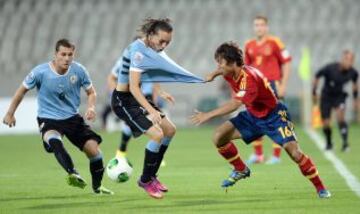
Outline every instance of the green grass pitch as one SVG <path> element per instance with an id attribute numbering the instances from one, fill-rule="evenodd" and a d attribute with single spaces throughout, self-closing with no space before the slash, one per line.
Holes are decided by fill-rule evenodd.
<path id="1" fill-rule="evenodd" d="M 213 127 L 179 129 L 165 158 L 167 166 L 160 168 L 160 179 L 171 189 L 162 200 L 153 199 L 147 196 L 143 190 L 137 187 L 136 181 L 141 172 L 146 138 L 135 139 L 130 142 L 128 156 L 134 167 L 134 173 L 132 177 L 127 183 L 117 184 L 112 182 L 105 174 L 103 184 L 115 192 L 115 196 L 97 196 L 93 194 L 89 185 L 83 190 L 68 186 L 65 182 L 65 173 L 60 167 L 53 156 L 44 151 L 38 135 L 24 135 L 0 136 L 0 213 L 113 213 L 277 213 L 360 213 L 360 199 L 347 186 L 344 180 L 305 134 L 301 128 L 297 127 L 297 133 L 302 149 L 311 156 L 316 164 L 324 182 L 334 196 L 330 199 L 320 200 L 310 182 L 302 176 L 296 165 L 294 165 L 283 151 L 282 164 L 272 166 L 266 165 L 251 165 L 252 174 L 249 179 L 239 181 L 234 187 L 228 189 L 227 193 L 220 187 L 221 181 L 230 173 L 230 167 L 218 154 L 211 142 Z M 360 150 L 359 140 L 360 136 L 360 126 L 352 126 L 350 132 L 351 152 L 344 154 L 340 152 L 340 142 L 337 129 L 334 129 L 336 146 L 335 151 L 338 156 L 359 179 L 360 177 L 360 156 L 357 155 Z M 87 158 L 66 140 L 65 145 L 73 158 L 77 169 L 90 185 L 90 177 Z M 114 156 L 119 141 L 119 133 L 102 133 L 104 141 L 101 146 L 106 162 Z M 251 146 L 247 146 L 241 141 L 236 141 L 243 159 L 247 158 L 251 151 Z M 269 156 L 271 149 L 271 145 L 267 139 L 265 146 L 265 154 Z"/>

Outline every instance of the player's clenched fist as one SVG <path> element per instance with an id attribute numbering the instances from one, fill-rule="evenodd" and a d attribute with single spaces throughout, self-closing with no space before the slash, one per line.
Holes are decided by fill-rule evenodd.
<path id="1" fill-rule="evenodd" d="M 14 116 L 15 115 L 12 115 L 6 114 L 4 118 L 3 117 L 3 122 L 4 124 L 9 126 L 10 127 L 14 127 L 16 124 L 16 120 Z"/>

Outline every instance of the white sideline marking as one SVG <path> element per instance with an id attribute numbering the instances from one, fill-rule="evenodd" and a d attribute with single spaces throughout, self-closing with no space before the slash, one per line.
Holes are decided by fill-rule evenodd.
<path id="1" fill-rule="evenodd" d="M 310 138 L 314 141 L 318 148 L 321 150 L 325 157 L 327 159 L 331 162 L 340 175 L 345 179 L 346 183 L 353 192 L 359 197 L 360 197 L 360 183 L 356 176 L 354 176 L 341 160 L 337 158 L 333 152 L 331 151 L 326 151 L 324 150 L 325 146 L 325 142 L 323 138 L 311 128 L 305 128 L 306 133 L 308 134 Z"/>

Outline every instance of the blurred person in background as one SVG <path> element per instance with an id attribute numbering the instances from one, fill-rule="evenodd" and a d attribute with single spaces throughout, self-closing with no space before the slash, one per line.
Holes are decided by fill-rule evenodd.
<path id="1" fill-rule="evenodd" d="M 281 101 L 284 97 L 286 92 L 287 84 L 290 72 L 290 67 L 291 57 L 283 42 L 277 37 L 270 35 L 269 34 L 268 18 L 264 16 L 256 16 L 253 21 L 253 23 L 255 38 L 246 42 L 244 50 L 245 54 L 245 64 L 259 69 L 269 81 L 275 93 Z M 261 163 L 265 160 L 263 153 L 263 138 L 255 140 L 253 147 L 254 152 L 247 161 L 248 164 Z M 280 162 L 281 147 L 275 143 L 273 143 L 273 153 L 271 158 L 265 163 L 270 164 L 275 164 Z"/>
<path id="2" fill-rule="evenodd" d="M 353 68 L 355 54 L 349 50 L 344 50 L 340 62 L 335 62 L 328 64 L 319 70 L 316 74 L 313 83 L 313 87 L 312 91 L 314 104 L 318 102 L 317 88 L 319 83 L 319 79 L 323 77 L 324 81 L 323 87 L 321 91 L 320 102 L 320 108 L 323 125 L 323 130 L 326 140 L 326 150 L 332 150 L 333 146 L 332 138 L 331 119 L 331 113 L 334 108 L 336 114 L 336 118 L 340 132 L 342 141 L 342 151 L 344 152 L 349 151 L 348 133 L 349 129 L 345 119 L 345 102 L 348 95 L 344 90 L 344 85 L 351 81 L 352 83 L 353 110 L 357 113 L 359 106 L 358 91 L 358 71 Z"/>

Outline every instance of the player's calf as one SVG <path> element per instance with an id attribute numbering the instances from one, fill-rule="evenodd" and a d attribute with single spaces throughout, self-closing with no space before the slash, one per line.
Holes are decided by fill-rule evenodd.
<path id="1" fill-rule="evenodd" d="M 285 144 L 284 147 L 287 152 L 293 160 L 297 163 L 302 174 L 310 180 L 316 189 L 317 192 L 320 198 L 330 197 L 331 196 L 330 192 L 326 189 L 319 175 L 316 167 L 312 160 L 301 151 L 297 143 L 298 142 L 293 141 Z"/>
<path id="2" fill-rule="evenodd" d="M 60 139 L 56 138 L 50 138 L 48 141 L 50 145 L 54 152 L 54 154 L 56 158 L 60 165 L 64 168 L 67 173 L 71 174 L 76 172 L 73 162 L 70 156 L 64 147 L 62 142 Z"/>

